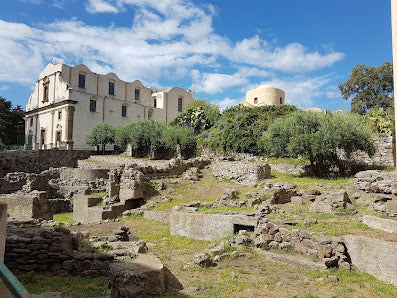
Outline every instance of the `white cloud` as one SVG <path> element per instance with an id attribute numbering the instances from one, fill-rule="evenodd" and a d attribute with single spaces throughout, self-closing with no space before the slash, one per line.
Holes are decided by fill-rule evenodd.
<path id="1" fill-rule="evenodd" d="M 283 47 L 276 47 L 256 36 L 235 42 L 214 32 L 212 21 L 216 11 L 211 5 L 200 5 L 195 2 L 176 0 L 87 0 L 86 9 L 91 13 L 117 13 L 130 8 L 134 8 L 134 19 L 131 27 L 95 26 L 74 19 L 67 21 L 63 20 L 37 26 L 28 26 L 24 24 L 0 21 L 0 60 L 2 64 L 0 71 L 0 82 L 17 82 L 31 85 L 51 58 L 56 63 L 78 64 L 82 62 L 95 72 L 104 73 L 112 71 L 118 74 L 121 79 L 154 82 L 164 77 L 172 79 L 185 78 L 192 78 L 191 88 L 196 91 L 211 93 L 219 93 L 230 87 L 247 85 L 251 77 L 268 79 L 274 76 L 274 70 L 295 71 L 303 72 L 318 69 L 330 65 L 343 58 L 343 53 L 331 52 L 326 54 L 310 51 L 298 43 L 289 44 Z M 231 64 L 236 71 L 232 73 L 223 69 L 224 63 Z M 206 68 L 201 74 L 197 69 Z"/>
<path id="2" fill-rule="evenodd" d="M 1 86 L 0 85 L 0 90 L 5 90 L 9 89 L 9 87 L 5 85 Z"/>
<path id="3" fill-rule="evenodd" d="M 344 54 L 340 52 L 332 52 L 323 55 L 317 52 L 308 52 L 304 46 L 298 43 L 293 43 L 289 44 L 285 47 L 277 47 L 273 49 L 271 47 L 266 41 L 262 40 L 256 34 L 256 36 L 237 42 L 234 48 L 232 48 L 228 56 L 231 60 L 248 64 L 290 72 L 303 72 L 310 71 L 332 65 L 332 64 L 344 58 Z"/>
<path id="4" fill-rule="evenodd" d="M 211 94 L 223 92 L 222 91 L 226 88 L 237 86 L 248 83 L 248 80 L 244 77 L 242 77 L 238 72 L 232 75 L 215 73 L 205 73 L 201 74 L 195 69 L 192 74 L 194 81 L 190 88 L 191 89 L 197 92 L 203 92 Z"/>
<path id="5" fill-rule="evenodd" d="M 244 100 L 245 99 L 232 99 L 228 97 L 227 97 L 220 101 L 217 101 L 216 103 L 220 108 L 221 112 L 222 111 L 227 108 L 232 106 Z"/>
<path id="6" fill-rule="evenodd" d="M 88 4 L 87 2 L 86 7 L 87 12 L 92 13 L 90 14 L 101 13 L 118 13 L 119 11 L 116 7 L 112 5 L 108 2 L 103 0 L 88 0 Z"/>

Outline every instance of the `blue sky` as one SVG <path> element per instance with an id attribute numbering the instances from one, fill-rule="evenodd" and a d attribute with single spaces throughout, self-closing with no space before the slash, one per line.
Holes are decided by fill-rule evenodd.
<path id="1" fill-rule="evenodd" d="M 73 65 L 84 63 L 93 71 L 100 73 L 115 72 L 122 79 L 128 81 L 141 80 L 145 85 L 160 88 L 176 86 L 196 91 L 196 96 L 218 104 L 223 108 L 244 100 L 246 91 L 260 85 L 269 83 L 286 91 L 286 102 L 302 108 L 315 107 L 334 110 L 350 108 L 350 103 L 341 98 L 337 85 L 345 81 L 356 63 L 376 66 L 392 60 L 390 9 L 390 0 L 334 0 L 330 1 L 308 0 L 201 0 L 197 1 L 153 0 L 3 0 L 0 15 L 0 95 L 24 107 L 40 72 L 51 61 Z"/>

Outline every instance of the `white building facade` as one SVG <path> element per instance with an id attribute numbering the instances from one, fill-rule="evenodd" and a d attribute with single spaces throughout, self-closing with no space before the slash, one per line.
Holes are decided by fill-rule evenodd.
<path id="1" fill-rule="evenodd" d="M 154 119 L 168 123 L 175 119 L 194 99 L 194 92 L 176 87 L 170 89 L 162 90 L 146 87 L 138 80 L 128 82 L 120 80 L 114 72 L 103 75 L 92 72 L 83 64 L 73 67 L 63 64 L 54 65 L 50 63 L 40 74 L 33 91 L 26 106 L 25 123 L 26 134 L 37 137 L 26 139 L 33 140 L 33 144 L 26 145 L 35 149 L 95 149 L 85 143 L 85 137 L 95 125 L 106 122 L 115 127 L 122 126 L 141 119 Z"/>

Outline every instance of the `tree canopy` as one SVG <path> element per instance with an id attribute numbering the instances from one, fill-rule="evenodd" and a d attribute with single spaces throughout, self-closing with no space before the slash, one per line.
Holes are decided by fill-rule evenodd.
<path id="1" fill-rule="evenodd" d="M 20 106 L 13 107 L 12 103 L 4 98 L 0 96 L 0 144 L 8 145 L 12 145 L 17 144 L 17 136 L 25 134 L 24 129 L 25 129 L 24 120 L 24 112 Z"/>
<path id="2" fill-rule="evenodd" d="M 295 158 L 299 156 L 310 159 L 312 169 L 315 175 L 320 176 L 324 176 L 326 172 L 326 164 L 334 165 L 340 162 L 337 152 L 338 149 L 343 149 L 348 158 L 352 152 L 359 150 L 366 152 L 371 156 L 375 153 L 375 149 L 371 131 L 364 117 L 351 113 L 347 114 L 339 113 L 329 115 L 317 113 L 301 111 L 291 114 L 288 118 L 277 120 L 269 126 L 268 130 L 262 137 L 261 142 L 266 149 L 269 155 L 280 157 L 290 157 Z"/>
<path id="3" fill-rule="evenodd" d="M 385 62 L 385 63 L 377 67 L 363 65 L 357 64 L 353 69 L 348 80 L 346 82 L 339 84 L 339 90 L 341 91 L 341 95 L 347 100 L 352 97 L 351 106 L 351 112 L 362 114 L 366 113 L 375 107 L 380 108 L 387 109 L 393 106 L 393 64 L 389 62 Z"/>
<path id="4" fill-rule="evenodd" d="M 217 121 L 213 127 L 200 135 L 199 140 L 200 144 L 215 151 L 260 154 L 262 153 L 262 148 L 258 144 L 258 139 L 273 121 L 278 118 L 283 117 L 297 110 L 296 106 L 284 105 L 277 106 L 247 107 L 238 104 L 223 111 L 221 118 Z"/>
<path id="5" fill-rule="evenodd" d="M 93 127 L 92 129 L 86 137 L 86 143 L 90 145 L 96 146 L 97 145 L 102 145 L 102 149 L 104 152 L 105 148 L 105 144 L 113 144 L 115 141 L 115 128 L 114 128 L 108 123 L 102 123 Z"/>

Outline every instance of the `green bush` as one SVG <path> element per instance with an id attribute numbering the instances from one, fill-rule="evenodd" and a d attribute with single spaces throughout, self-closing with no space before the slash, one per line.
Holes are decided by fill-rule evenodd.
<path id="1" fill-rule="evenodd" d="M 369 122 L 374 132 L 378 133 L 379 134 L 392 134 L 394 131 L 394 112 L 390 109 L 376 108 L 372 108 L 365 116 L 366 118 Z"/>
<path id="2" fill-rule="evenodd" d="M 375 149 L 372 135 L 370 129 L 364 117 L 354 114 L 345 114 L 341 113 L 331 114 L 324 114 L 309 112 L 295 112 L 286 119 L 276 121 L 268 127 L 268 131 L 264 133 L 259 143 L 269 155 L 280 157 L 296 157 L 300 156 L 310 160 L 312 169 L 316 176 L 324 176 L 326 172 L 326 165 L 335 165 L 341 162 L 338 158 L 337 149 L 343 149 L 348 159 L 352 152 L 359 150 L 366 152 L 371 156 L 375 153 Z"/>
<path id="3" fill-rule="evenodd" d="M 177 126 L 188 127 L 192 128 L 195 134 L 199 134 L 204 131 L 212 127 L 220 117 L 219 107 L 204 100 L 197 99 L 190 104 L 183 113 L 178 116 L 170 125 Z"/>
<path id="4" fill-rule="evenodd" d="M 258 144 L 258 140 L 263 133 L 274 120 L 281 117 L 282 118 L 298 109 L 294 106 L 287 105 L 275 106 L 267 106 L 251 108 L 238 105 L 225 110 L 220 118 L 212 128 L 200 135 L 199 140 L 200 145 L 219 152 L 229 152 L 262 154 L 262 148 Z"/>
<path id="5" fill-rule="evenodd" d="M 157 152 L 169 153 L 171 156 L 175 151 L 179 143 L 181 150 L 195 150 L 196 144 L 196 139 L 191 128 L 187 128 L 167 125 L 163 123 L 153 120 L 141 120 L 118 128 L 117 127 L 115 141 L 116 139 L 116 145 L 125 151 L 127 144 L 131 144 L 132 149 L 136 152 L 135 156 L 144 157 L 148 156 L 152 153 Z M 164 156 L 160 154 L 159 157 Z"/>

